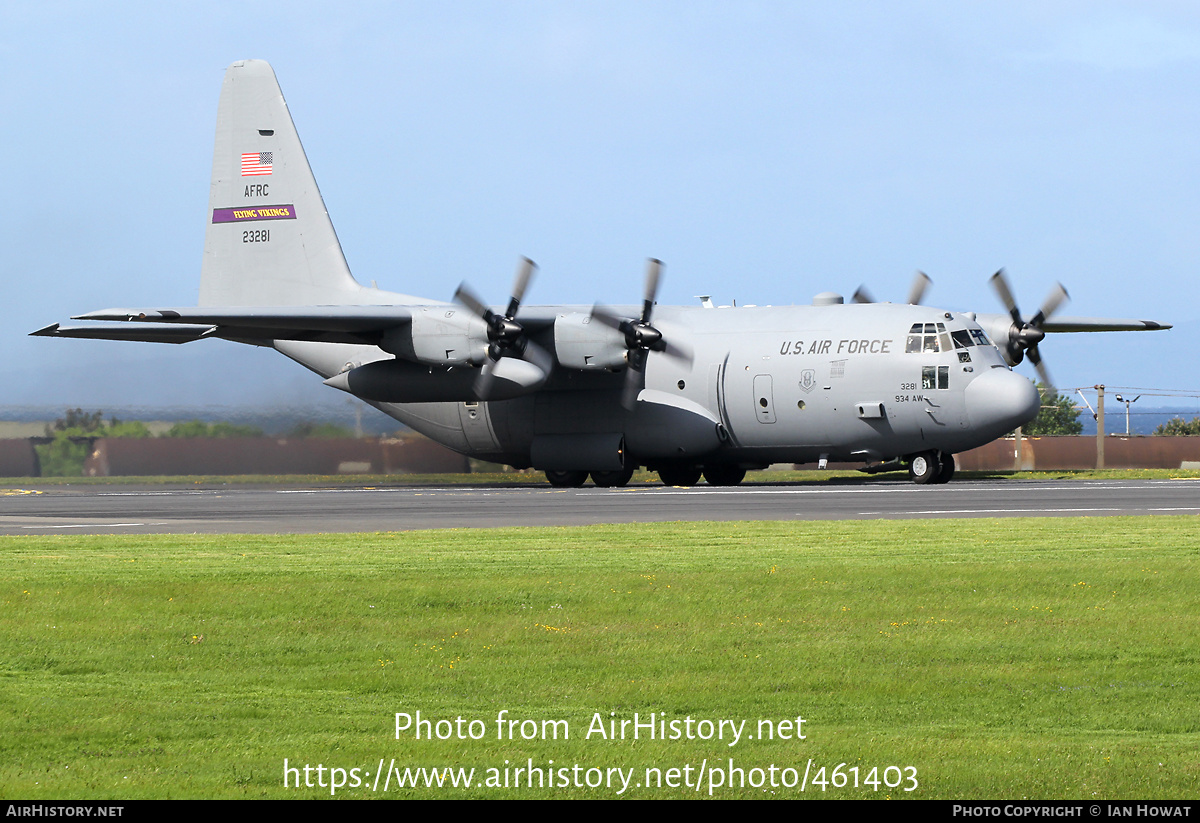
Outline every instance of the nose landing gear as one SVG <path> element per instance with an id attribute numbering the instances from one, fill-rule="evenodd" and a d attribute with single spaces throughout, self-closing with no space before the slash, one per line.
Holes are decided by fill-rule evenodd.
<path id="1" fill-rule="evenodd" d="M 909 473 L 912 480 L 919 485 L 948 483 L 955 473 L 955 461 L 952 454 L 934 451 L 927 451 L 912 455 L 909 464 Z"/>

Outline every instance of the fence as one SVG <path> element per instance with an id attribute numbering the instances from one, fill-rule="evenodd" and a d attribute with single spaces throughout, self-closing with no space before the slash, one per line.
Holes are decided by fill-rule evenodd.
<path id="1" fill-rule="evenodd" d="M 416 438 L 397 440 L 237 438 L 105 438 L 94 440 L 83 471 L 87 476 L 287 474 L 345 474 L 460 473 L 470 471 L 468 459 L 429 440 Z M 1028 470 L 1074 470 L 1095 468 L 1097 453 L 1095 436 L 1051 436 L 1020 439 L 1004 438 L 955 456 L 959 470 L 989 471 Z M 1105 465 L 1110 468 L 1158 468 L 1177 469 L 1187 463 L 1200 467 L 1200 437 L 1134 437 L 1112 436 L 1104 438 Z M 33 439 L 0 439 L 0 477 L 28 477 L 40 475 Z M 830 464 L 830 468 L 856 469 L 861 463 Z"/>

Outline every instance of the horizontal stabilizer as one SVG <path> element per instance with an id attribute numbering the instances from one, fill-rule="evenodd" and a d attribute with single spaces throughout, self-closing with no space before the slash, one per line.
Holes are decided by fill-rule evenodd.
<path id="1" fill-rule="evenodd" d="M 403 325 L 411 319 L 409 308 L 398 306 L 308 306 L 304 307 L 201 307 L 150 309 L 132 309 L 116 308 L 94 311 L 71 318 L 75 320 L 115 321 L 135 321 L 172 324 L 181 323 L 263 328 L 268 329 L 297 329 L 323 331 L 381 331 Z"/>
<path id="2" fill-rule="evenodd" d="M 118 340 L 123 341 L 169 343 L 178 344 L 194 341 L 210 335 L 213 330 L 213 326 L 201 325 L 177 325 L 169 326 L 141 323 L 124 323 L 115 325 L 95 324 L 80 326 L 66 326 L 55 323 L 31 333 L 30 336 L 41 336 L 65 338 Z"/>
<path id="3" fill-rule="evenodd" d="M 175 325 L 198 326 L 209 330 L 205 336 L 267 344 L 274 339 L 304 340 L 358 344 L 377 344 L 384 333 L 411 322 L 410 309 L 394 306 L 323 306 L 319 307 L 201 307 L 150 309 L 104 309 L 77 316 L 71 319 L 94 321 L 134 321 L 149 328 L 157 327 L 165 330 Z M 136 336 L 125 339 L 144 339 Z"/>

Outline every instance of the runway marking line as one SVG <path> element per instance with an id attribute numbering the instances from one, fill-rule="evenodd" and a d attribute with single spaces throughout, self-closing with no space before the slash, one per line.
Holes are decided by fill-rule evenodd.
<path id="1" fill-rule="evenodd" d="M 83 528 L 110 528 L 133 527 L 140 527 L 164 525 L 171 525 L 167 522 L 151 523 L 142 523 L 105 523 L 101 524 L 95 523 L 73 524 L 41 525 L 27 525 L 20 527 L 26 529 L 60 529 Z"/>

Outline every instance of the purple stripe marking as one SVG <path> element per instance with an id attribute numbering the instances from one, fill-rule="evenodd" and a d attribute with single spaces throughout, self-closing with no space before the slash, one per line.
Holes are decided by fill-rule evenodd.
<path id="1" fill-rule="evenodd" d="M 291 204 L 282 205 L 224 208 L 214 209 L 212 220 L 213 224 L 220 223 L 241 222 L 265 220 L 296 219 L 295 207 Z"/>

